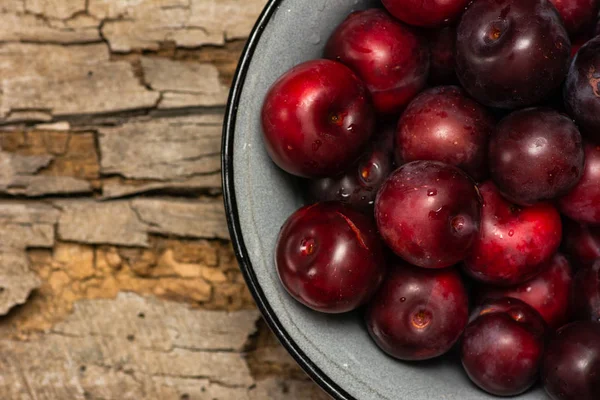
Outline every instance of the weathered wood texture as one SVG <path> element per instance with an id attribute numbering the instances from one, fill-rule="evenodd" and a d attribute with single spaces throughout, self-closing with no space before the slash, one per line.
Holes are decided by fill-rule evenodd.
<path id="1" fill-rule="evenodd" d="M 8 400 L 119 399 L 201 400 L 323 399 L 327 398 L 299 369 L 273 337 L 259 315 L 246 288 L 229 243 L 221 195 L 219 158 L 222 112 L 233 73 L 245 39 L 266 0 L 4 0 L 0 4 L 0 219 L 0 398 Z"/>

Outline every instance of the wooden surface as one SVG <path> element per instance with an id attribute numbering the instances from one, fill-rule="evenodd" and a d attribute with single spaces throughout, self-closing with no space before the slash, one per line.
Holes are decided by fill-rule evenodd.
<path id="1" fill-rule="evenodd" d="M 245 286 L 229 242 L 220 190 L 220 140 L 222 115 L 234 69 L 245 39 L 266 0 L 1 0 L 0 9 L 0 253 L 0 400 L 87 399 L 97 400 L 152 399 L 191 400 L 326 399 L 325 395 L 305 376 L 278 344 L 262 321 Z"/>

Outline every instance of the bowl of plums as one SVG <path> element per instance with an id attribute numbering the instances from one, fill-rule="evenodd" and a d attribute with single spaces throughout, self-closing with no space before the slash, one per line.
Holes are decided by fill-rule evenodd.
<path id="1" fill-rule="evenodd" d="M 225 204 L 234 248 L 248 285 L 267 323 L 303 369 L 335 399 L 471 400 L 513 396 L 523 400 L 600 400 L 600 47 L 599 0 L 271 0 L 260 17 L 240 61 L 225 118 L 223 146 L 223 180 Z"/>

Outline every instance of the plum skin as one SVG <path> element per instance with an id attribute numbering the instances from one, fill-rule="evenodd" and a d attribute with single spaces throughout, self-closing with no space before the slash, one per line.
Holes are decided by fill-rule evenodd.
<path id="1" fill-rule="evenodd" d="M 600 145 L 600 37 L 595 37 L 582 46 L 575 56 L 570 66 L 565 83 L 563 96 L 567 110 L 571 116 L 579 126 L 583 137 Z"/>
<path id="2" fill-rule="evenodd" d="M 460 337 L 468 320 L 468 295 L 458 272 L 453 268 L 430 270 L 419 268 L 399 261 L 390 271 L 380 289 L 367 307 L 366 320 L 368 330 L 372 338 L 381 349 L 393 357 L 403 360 L 424 360 L 437 357 L 447 352 Z"/>
<path id="3" fill-rule="evenodd" d="M 587 321 L 581 321 L 572 323 L 561 328 L 548 343 L 542 367 L 542 383 L 547 393 L 552 400 L 596 400 L 600 398 L 600 324 Z"/>
<path id="4" fill-rule="evenodd" d="M 505 196 L 515 203 L 522 205 L 532 205 L 539 201 L 550 200 L 565 194 L 577 184 L 583 173 L 585 160 L 581 134 L 571 119 L 551 109 L 539 108 L 530 108 L 512 113 L 500 122 L 491 138 L 489 151 L 490 171 L 493 180 Z"/>
<path id="5" fill-rule="evenodd" d="M 375 217 L 381 236 L 386 244 L 399 256 L 411 264 L 426 268 L 442 268 L 450 266 L 462 260 L 468 252 L 479 231 L 481 202 L 474 183 L 466 174 L 456 167 L 436 161 L 415 161 L 404 165 L 389 176 L 378 193 L 375 204 Z"/>
<path id="6" fill-rule="evenodd" d="M 584 144 L 585 158 L 585 165 L 582 177 L 574 188 L 568 193 L 558 200 L 559 210 L 565 215 L 571 219 L 581 223 L 597 226 L 600 225 L 600 145 L 595 145 L 591 143 Z"/>
<path id="7" fill-rule="evenodd" d="M 591 266 L 596 259 L 600 258 L 600 228 L 586 225 L 566 219 L 563 224 L 564 230 L 563 241 L 562 246 L 565 253 L 569 255 L 574 264 L 574 267 L 579 268 Z"/>
<path id="8" fill-rule="evenodd" d="M 448 1 L 436 0 L 382 0 L 384 7 L 396 18 L 411 25 L 423 27 L 433 27 L 440 26 L 449 22 L 457 18 L 467 5 L 469 0 L 452 0 Z"/>
<path id="9" fill-rule="evenodd" d="M 522 393 L 531 387 L 537 380 L 544 350 L 544 342 L 547 328 L 541 316 L 532 308 L 520 300 L 509 298 L 489 300 L 473 311 L 470 321 L 464 332 L 461 344 L 461 358 L 463 366 L 469 377 L 480 388 L 492 394 L 499 396 L 514 396 Z"/>
<path id="10" fill-rule="evenodd" d="M 550 328 L 557 329 L 569 320 L 570 314 L 570 308 L 572 280 L 573 273 L 569 261 L 561 254 L 556 254 L 544 267 L 543 271 L 538 275 L 532 279 L 520 285 L 505 288 L 493 287 L 492 286 L 480 288 L 480 299 L 500 298 L 505 297 L 515 298 L 526 303 L 536 310 L 542 317 Z"/>
<path id="11" fill-rule="evenodd" d="M 353 310 L 368 301 L 382 281 L 386 268 L 386 262 L 382 244 L 377 234 L 376 227 L 369 217 L 339 202 L 325 202 L 303 207 L 290 216 L 281 229 L 275 249 L 275 263 L 281 282 L 291 296 L 301 303 L 317 311 L 328 313 L 341 313 Z"/>
<path id="12" fill-rule="evenodd" d="M 518 207 L 504 199 L 495 185 L 490 180 L 479 186 L 479 191 L 483 198 L 483 205 L 480 232 L 474 243 L 470 253 L 464 263 L 464 270 L 472 277 L 480 282 L 500 286 L 518 285 L 534 277 L 542 271 L 546 262 L 554 255 L 560 244 L 562 233 L 562 224 L 559 213 L 551 203 L 539 203 L 530 207 Z"/>
<path id="13" fill-rule="evenodd" d="M 566 30 L 572 38 L 583 32 L 593 26 L 598 9 L 600 3 L 596 0 L 550 0 L 557 10 L 560 15 Z"/>
<path id="14" fill-rule="evenodd" d="M 393 143 L 394 139 L 394 129 L 384 129 L 355 165 L 340 175 L 308 181 L 306 185 L 307 197 L 310 202 L 329 201 L 340 201 L 364 212 L 372 212 L 378 190 L 394 169 Z"/>
<path id="15" fill-rule="evenodd" d="M 579 270 L 575 276 L 573 283 L 572 299 L 574 317 L 578 320 L 587 320 L 600 323 L 600 258 L 592 266 Z"/>
<path id="16" fill-rule="evenodd" d="M 324 52 L 325 58 L 338 61 L 350 67 L 365 83 L 369 90 L 376 110 L 382 114 L 398 113 L 426 84 L 430 63 L 428 46 L 413 29 L 392 18 L 388 13 L 378 8 L 351 13 L 336 29 L 327 42 Z"/>
<path id="17" fill-rule="evenodd" d="M 486 109 L 468 97 L 462 89 L 456 86 L 441 86 L 424 91 L 412 101 L 404 112 L 399 122 L 396 137 L 396 150 L 398 157 L 406 162 L 421 160 L 436 160 L 459 167 L 477 181 L 484 179 L 487 174 L 487 155 L 488 141 L 494 125 L 493 119 Z"/>
<path id="18" fill-rule="evenodd" d="M 312 60 L 294 67 L 279 78 L 269 90 L 264 100 L 261 116 L 264 142 L 268 153 L 275 164 L 290 174 L 310 178 L 335 175 L 341 173 L 357 160 L 375 130 L 375 115 L 367 88 L 361 80 L 347 67 L 340 63 L 328 60 Z"/>
<path id="19" fill-rule="evenodd" d="M 555 8 L 546 0 L 521 1 L 517 0 L 478 0 L 471 5 L 463 15 L 457 30 L 456 69 L 458 78 L 468 93 L 483 104 L 494 107 L 505 108 L 517 108 L 531 105 L 542 100 L 560 86 L 568 69 L 571 43 Z"/>

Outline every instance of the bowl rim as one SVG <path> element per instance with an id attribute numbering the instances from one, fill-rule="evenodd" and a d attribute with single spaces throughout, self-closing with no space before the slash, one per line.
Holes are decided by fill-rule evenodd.
<path id="1" fill-rule="evenodd" d="M 250 34 L 239 61 L 233 80 L 225 113 L 223 125 L 221 151 L 222 185 L 227 222 L 235 254 L 248 287 L 263 317 L 270 328 L 287 351 L 309 376 L 323 389 L 336 400 L 357 400 L 337 384 L 310 359 L 293 339 L 283 326 L 267 299 L 259 283 L 250 260 L 249 255 L 243 237 L 240 223 L 235 191 L 233 162 L 234 140 L 236 126 L 237 112 L 249 67 L 264 30 L 274 14 L 280 6 L 283 0 L 269 0 L 259 17 Z"/>

